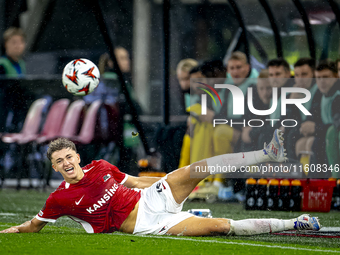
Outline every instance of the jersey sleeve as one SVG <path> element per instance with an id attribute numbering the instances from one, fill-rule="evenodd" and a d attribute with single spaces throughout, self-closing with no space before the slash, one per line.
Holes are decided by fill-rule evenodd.
<path id="1" fill-rule="evenodd" d="M 36 218 L 41 221 L 54 223 L 58 218 L 64 215 L 63 213 L 63 209 L 57 202 L 53 197 L 53 194 L 51 194 L 46 201 L 45 205 L 43 207 L 40 211 L 36 216 L 35 218 Z"/>
<path id="2" fill-rule="evenodd" d="M 124 184 L 128 177 L 128 175 L 124 173 L 123 173 L 115 166 L 104 160 L 102 160 L 102 162 L 105 167 L 110 169 L 113 175 L 113 177 L 118 183 L 123 184 Z"/>

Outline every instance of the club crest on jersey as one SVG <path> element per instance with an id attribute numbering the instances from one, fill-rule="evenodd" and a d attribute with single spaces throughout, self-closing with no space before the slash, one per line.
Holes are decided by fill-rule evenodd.
<path id="1" fill-rule="evenodd" d="M 105 182 L 112 177 L 110 176 L 112 175 L 108 174 L 103 177 L 104 182 Z"/>

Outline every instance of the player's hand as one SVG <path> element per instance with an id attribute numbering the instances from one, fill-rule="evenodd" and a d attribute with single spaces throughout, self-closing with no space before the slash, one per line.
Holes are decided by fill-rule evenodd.
<path id="1" fill-rule="evenodd" d="M 0 231 L 0 233 L 19 233 L 20 232 L 18 228 L 16 227 L 18 226 L 16 226 Z"/>
<path id="2" fill-rule="evenodd" d="M 249 143 L 247 144 L 251 143 L 250 132 L 252 129 L 252 127 L 246 126 L 248 127 L 244 127 L 242 130 L 242 134 L 241 137 L 243 142 L 245 143 Z"/>
<path id="3" fill-rule="evenodd" d="M 207 109 L 207 114 L 205 115 L 201 115 L 200 114 L 199 119 L 201 122 L 205 122 L 212 123 L 212 121 L 215 115 L 214 111 L 213 111 L 209 109 Z"/>
<path id="4" fill-rule="evenodd" d="M 300 132 L 304 137 L 309 136 L 315 133 L 315 122 L 309 121 L 305 121 L 307 122 L 302 123 L 300 128 Z"/>

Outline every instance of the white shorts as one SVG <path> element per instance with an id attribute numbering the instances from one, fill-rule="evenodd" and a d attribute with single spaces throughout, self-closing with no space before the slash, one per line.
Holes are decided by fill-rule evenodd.
<path id="1" fill-rule="evenodd" d="M 183 206 L 184 200 L 180 205 L 176 202 L 173 196 L 169 185 L 166 180 L 168 176 L 165 176 L 151 186 L 147 188 L 142 190 L 140 199 L 135 227 L 133 234 L 140 235 L 147 234 L 162 235 L 166 234 L 169 229 L 174 226 L 186 219 L 195 216 L 187 212 L 181 212 Z"/>

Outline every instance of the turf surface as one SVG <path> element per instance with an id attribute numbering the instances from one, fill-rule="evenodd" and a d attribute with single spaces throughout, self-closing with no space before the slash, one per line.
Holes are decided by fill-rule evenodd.
<path id="1" fill-rule="evenodd" d="M 39 234 L 0 234 L 0 254 L 65 254 L 69 253 L 76 254 L 173 254 L 301 254 L 332 254 L 340 253 L 340 239 L 313 238 L 290 236 L 279 236 L 267 234 L 248 237 L 179 237 L 157 236 L 136 236 L 117 233 L 113 234 L 88 234 L 76 223 L 66 217 L 62 217 L 54 224 L 48 224 Z M 0 190 L 0 230 L 16 225 L 33 218 L 43 205 L 49 193 L 23 190 L 18 192 L 10 189 Z M 214 217 L 222 217 L 235 219 L 254 218 L 292 218 L 302 214 L 299 212 L 244 211 L 242 205 L 235 203 L 221 203 L 209 204 L 197 202 L 186 202 L 183 210 L 195 208 L 210 208 Z M 312 213 L 320 217 L 323 226 L 332 227 L 340 227 L 340 212 L 331 212 L 329 213 Z"/>

